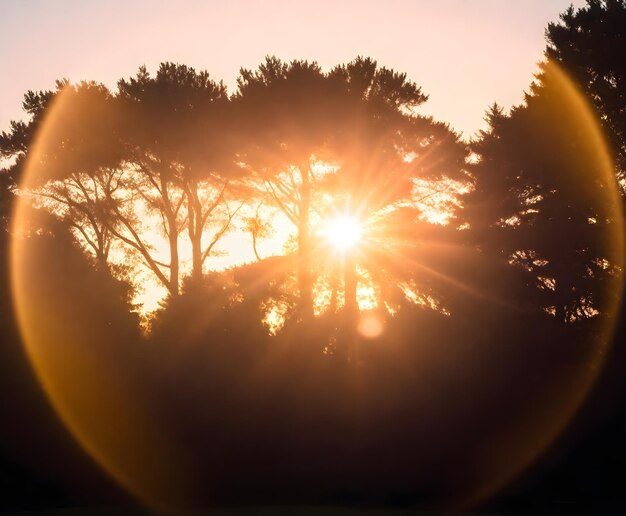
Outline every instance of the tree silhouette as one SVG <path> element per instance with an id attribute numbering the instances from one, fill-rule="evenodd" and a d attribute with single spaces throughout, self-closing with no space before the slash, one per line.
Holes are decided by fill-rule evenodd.
<path id="1" fill-rule="evenodd" d="M 202 273 L 202 267 L 220 239 L 229 229 L 237 208 L 231 206 L 227 188 L 236 170 L 229 148 L 224 112 L 228 101 L 224 86 L 209 79 L 208 74 L 180 65 L 163 63 L 153 79 L 143 67 L 135 78 L 119 81 L 117 94 L 110 93 L 104 86 L 93 83 L 70 84 L 66 81 L 58 82 L 56 91 L 26 94 L 25 109 L 31 116 L 30 122 L 13 122 L 11 133 L 2 133 L 3 156 L 16 159 L 13 170 L 17 174 L 32 144 L 32 138 L 42 119 L 57 103 L 62 105 L 63 117 L 53 117 L 48 123 L 48 135 L 38 150 L 36 166 L 41 188 L 37 193 L 42 204 L 64 219 L 74 228 L 79 239 L 92 251 L 101 267 L 108 267 L 110 249 L 114 240 L 136 255 L 171 295 L 177 295 L 182 274 L 179 256 L 179 241 L 182 230 L 187 229 L 192 250 L 192 273 L 197 279 Z M 150 238 L 157 227 L 168 242 L 169 262 L 162 262 Z"/>
<path id="2" fill-rule="evenodd" d="M 311 259 L 320 243 L 312 241 L 311 219 L 332 216 L 333 209 L 340 214 L 356 216 L 364 220 L 403 201 L 411 202 L 415 178 L 432 179 L 446 175 L 458 178 L 464 163 L 465 149 L 447 126 L 418 115 L 413 111 L 428 98 L 403 74 L 380 66 L 374 60 L 360 58 L 324 73 L 317 64 L 304 61 L 284 63 L 275 58 L 267 58 L 257 71 L 242 70 L 234 103 L 245 140 L 240 156 L 245 165 L 266 189 L 277 206 L 297 228 L 298 278 L 301 318 L 310 318 L 313 313 L 312 289 L 315 276 Z M 354 258 L 349 254 L 344 277 L 346 311 L 355 315 L 357 279 Z"/>
<path id="3" fill-rule="evenodd" d="M 310 220 L 316 193 L 315 188 L 320 172 L 315 169 L 315 165 L 326 157 L 325 148 L 333 133 L 332 123 L 336 118 L 336 100 L 327 77 L 316 63 L 296 60 L 288 64 L 269 56 L 256 72 L 242 69 L 238 81 L 238 90 L 233 99 L 239 132 L 243 140 L 240 156 L 246 167 L 266 190 L 278 207 L 297 228 L 298 248 L 298 285 L 300 293 L 300 313 L 302 318 L 310 319 L 313 314 L 311 259 L 312 250 Z"/>
<path id="4" fill-rule="evenodd" d="M 257 261 L 261 261 L 261 257 L 259 254 L 257 246 L 259 241 L 268 237 L 272 234 L 272 228 L 268 221 L 263 218 L 260 213 L 261 206 L 263 206 L 261 202 L 256 208 L 253 216 L 245 218 L 245 230 L 251 235 L 253 251 Z"/>
<path id="5" fill-rule="evenodd" d="M 4 161 L 3 166 L 0 170 L 0 206 L 4 232 L 9 230 L 11 208 L 16 190 L 20 181 L 29 150 L 45 113 L 46 108 L 54 96 L 55 91 L 38 92 L 28 91 L 24 96 L 22 107 L 25 112 L 30 118 L 29 123 L 22 121 L 11 121 L 9 131 L 1 131 L 0 136 L 0 159 Z M 61 89 L 67 81 L 57 81 L 57 90 Z"/>
<path id="6" fill-rule="evenodd" d="M 546 57 L 560 64 L 575 81 L 586 92 L 597 111 L 614 153 L 616 172 L 623 191 L 626 186 L 625 180 L 626 168 L 626 99 L 624 95 L 626 88 L 626 61 L 624 39 L 626 35 L 626 2 L 622 0 L 589 0 L 586 5 L 578 9 L 571 6 L 560 16 L 560 21 L 549 24 L 546 30 L 547 47 L 545 52 Z"/>
<path id="7" fill-rule="evenodd" d="M 612 242 L 610 234 L 616 223 L 605 197 L 612 187 L 602 176 L 598 150 L 591 141 L 580 113 L 575 110 L 560 86 L 552 63 L 558 63 L 584 91 L 595 108 L 613 151 L 617 179 L 622 181 L 624 166 L 624 55 L 622 41 L 624 37 L 626 5 L 621 1 L 592 1 L 576 11 L 572 6 L 562 15 L 560 23 L 551 23 L 546 32 L 546 58 L 522 105 L 514 108 L 507 115 L 495 104 L 486 115 L 489 126 L 472 145 L 480 161 L 473 169 L 476 179 L 475 190 L 468 197 L 465 212 L 471 225 L 475 243 L 519 269 L 531 294 L 530 304 L 544 310 L 563 322 L 570 322 L 594 316 L 610 305 L 613 289 L 606 287 L 619 272 L 618 250 Z"/>
<path id="8" fill-rule="evenodd" d="M 442 179 L 463 179 L 467 149 L 449 126 L 418 114 L 415 109 L 428 99 L 413 82 L 407 80 L 406 75 L 377 65 L 373 60 L 360 58 L 344 66 L 336 67 L 330 74 L 332 80 L 341 83 L 347 97 L 357 102 L 351 106 L 349 99 L 342 102 L 352 110 L 343 116 L 344 124 L 341 137 L 336 140 L 335 154 L 339 163 L 338 173 L 328 179 L 330 191 L 346 205 L 345 209 L 364 222 L 370 240 L 370 247 L 380 251 L 391 244 L 391 254 L 396 254 L 401 243 L 410 244 L 420 240 L 416 222 L 421 213 L 416 192 L 416 181 L 420 180 L 432 183 Z M 349 252 L 346 258 L 345 291 L 345 306 L 348 313 L 358 312 L 356 297 L 357 279 L 356 266 L 359 259 L 364 266 L 367 258 Z M 383 262 L 373 260 L 370 255 L 368 269 L 380 271 Z M 380 258 L 382 253 L 373 252 Z"/>
<path id="9" fill-rule="evenodd" d="M 6 155 L 15 159 L 14 172 L 18 174 L 33 145 L 33 137 L 43 118 L 54 103 L 62 103 L 64 112 L 63 121 L 50 124 L 54 136 L 39 147 L 37 155 L 29 157 L 33 167 L 37 168 L 39 175 L 35 184 L 39 186 L 39 201 L 66 221 L 78 237 L 95 256 L 98 267 L 106 270 L 111 243 L 111 229 L 113 225 L 105 207 L 107 191 L 113 191 L 119 187 L 119 173 L 114 169 L 121 159 L 119 141 L 116 131 L 117 115 L 112 96 L 104 86 L 94 83 L 84 82 L 74 86 L 65 81 L 58 81 L 56 90 L 36 93 L 30 92 L 25 95 L 24 109 L 31 117 L 28 123 L 22 122 L 13 123 L 11 133 L 3 135 L 2 147 Z"/>
<path id="10" fill-rule="evenodd" d="M 170 256 L 170 293 L 174 294 L 178 291 L 179 273 L 178 242 L 181 230 L 186 227 L 192 249 L 192 274 L 197 280 L 202 274 L 203 265 L 219 240 L 230 227 L 234 214 L 226 200 L 227 188 L 235 170 L 233 155 L 229 153 L 228 125 L 225 118 L 228 100 L 225 86 L 210 79 L 208 72 L 198 72 L 184 65 L 162 63 L 154 78 L 150 77 L 145 68 L 141 68 L 136 77 L 118 82 L 119 96 L 130 116 L 128 136 L 129 155 L 125 160 L 135 164 L 140 175 L 149 186 L 151 193 L 143 195 L 148 204 L 158 209 L 162 216 L 162 229 L 169 242 Z M 209 226 L 213 228 L 212 234 L 206 235 Z M 202 243 L 208 235 L 209 244 Z"/>
<path id="11" fill-rule="evenodd" d="M 531 305 L 545 311 L 562 322 L 571 322 L 591 317 L 603 311 L 611 303 L 605 296 L 612 290 L 605 286 L 617 273 L 619 249 L 614 246 L 611 235 L 616 222 L 611 204 L 606 201 L 606 192 L 612 188 L 611 179 L 604 176 L 598 150 L 580 113 L 575 109 L 547 64 L 533 85 L 524 105 L 514 108 L 508 116 L 495 104 L 486 116 L 491 128 L 483 132 L 473 147 L 480 160 L 473 168 L 476 180 L 475 190 L 468 195 L 466 213 L 476 242 L 493 255 L 520 269 L 533 299 Z"/>

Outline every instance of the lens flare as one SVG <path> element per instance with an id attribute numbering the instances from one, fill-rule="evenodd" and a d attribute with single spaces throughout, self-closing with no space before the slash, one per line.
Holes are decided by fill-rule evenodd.
<path id="1" fill-rule="evenodd" d="M 325 233 L 327 239 L 335 249 L 341 252 L 347 251 L 357 245 L 361 239 L 362 231 L 361 225 L 354 217 L 348 216 L 342 216 L 328 222 Z"/>
<path id="2" fill-rule="evenodd" d="M 75 282 L 66 281 L 71 275 L 78 274 L 61 254 L 42 257 L 49 251 L 42 248 L 41 228 L 50 223 L 43 210 L 34 210 L 26 196 L 17 201 L 12 221 L 11 268 L 13 300 L 23 344 L 41 385 L 59 416 L 73 436 L 107 473 L 146 505 L 158 510 L 184 505 L 189 482 L 185 458 L 158 415 L 159 410 L 150 399 L 148 386 L 136 354 L 99 313 L 89 309 L 91 300 L 98 294 L 76 288 Z M 57 95 L 30 151 L 26 168 L 20 187 L 22 191 L 31 191 L 48 180 L 49 173 L 41 159 L 48 143 L 63 126 L 65 117 L 72 115 L 65 89 Z"/>
<path id="3" fill-rule="evenodd" d="M 595 323 L 596 338 L 590 338 L 586 352 L 586 363 L 568 374 L 554 371 L 559 381 L 544 398 L 536 401 L 531 413 L 520 413 L 520 422 L 505 430 L 500 430 L 497 439 L 490 443 L 489 466 L 484 469 L 485 480 L 464 496 L 456 499 L 459 506 L 474 506 L 504 487 L 545 452 L 572 419 L 588 395 L 601 370 L 613 337 L 622 299 L 624 278 L 621 272 L 610 279 L 603 294 L 609 299 L 604 316 Z M 586 154 L 595 171 L 584 176 L 575 176 L 571 178 L 572 191 L 569 195 L 577 195 L 599 205 L 605 205 L 612 221 L 603 231 L 599 252 L 610 254 L 619 271 L 624 271 L 624 222 L 618 185 L 614 167 L 605 135 L 595 111 L 587 98 L 559 65 L 551 61 L 545 64 L 543 81 L 551 87 L 557 99 L 565 104 L 570 112 L 577 114 L 576 127 L 567 127 L 554 115 L 549 122 L 553 131 L 561 136 L 567 135 L 570 139 L 570 145 L 578 151 L 570 157 L 573 161 Z M 603 184 L 604 199 L 593 198 L 589 192 L 593 184 Z"/>
<path id="4" fill-rule="evenodd" d="M 359 321 L 357 326 L 357 330 L 359 334 L 368 339 L 373 339 L 380 336 L 384 330 L 384 323 L 383 319 L 379 316 L 375 314 L 371 314 L 363 314 Z"/>
<path id="5" fill-rule="evenodd" d="M 40 383 L 63 422 L 82 447 L 114 478 L 130 492 L 152 507 L 180 507 L 188 499 L 186 489 L 196 481 L 197 464 L 167 429 L 167 415 L 160 411 L 148 381 L 139 372 L 155 364 L 143 363 L 137 367 L 131 366 L 141 353 L 128 349 L 116 334 L 81 307 L 71 306 L 63 274 L 74 274 L 63 264 L 63 258 L 39 252 L 29 234 L 37 231 L 41 221 L 33 214 L 28 196 L 23 196 L 17 202 L 13 216 L 11 258 L 13 299 L 23 343 Z M 593 367 L 576 365 L 569 368 L 554 368 L 553 389 L 540 399 L 533 399 L 533 410 L 521 411 L 509 420 L 493 419 L 493 438 L 466 434 L 463 424 L 445 426 L 446 430 L 454 439 L 476 439 L 474 445 L 465 446 L 468 455 L 449 468 L 463 463 L 474 472 L 470 485 L 452 484 L 445 497 L 461 505 L 476 503 L 506 485 L 550 445 L 576 413 L 593 384 L 612 338 L 622 292 L 622 275 L 615 275 L 606 285 L 611 302 L 603 318 L 598 317 L 593 340 L 589 342 L 588 357 L 599 357 Z M 618 188 L 608 148 L 598 120 L 587 100 L 559 67 L 549 63 L 544 72 L 578 118 L 583 137 L 576 143 L 593 150 L 597 173 L 577 178 L 576 193 L 583 196 L 590 181 L 602 181 L 605 198 L 600 200 L 609 210 L 612 222 L 606 226 L 602 244 L 613 257 L 613 262 L 624 270 L 624 227 Z M 20 190 L 28 192 L 45 181 L 47 173 L 39 158 L 68 115 L 69 108 L 61 92 L 43 121 L 25 167 Z M 337 250 L 344 253 L 361 243 L 363 230 L 358 220 L 347 215 L 328 222 L 324 237 Z M 366 337 L 374 337 L 384 329 L 381 321 L 363 319 L 359 332 Z M 472 400 L 458 392 L 450 407 L 443 407 L 438 415 L 443 420 L 445 410 L 474 408 Z M 455 370 L 462 361 L 451 346 L 439 366 Z M 424 420 L 423 442 L 415 442 L 416 446 L 428 447 L 428 420 Z M 472 358 L 479 357 L 480 343 L 472 342 Z M 408 399 L 432 393 L 405 392 Z M 425 469 L 423 464 L 415 463 L 415 471 Z M 437 338 L 425 332 L 424 341 Z"/>

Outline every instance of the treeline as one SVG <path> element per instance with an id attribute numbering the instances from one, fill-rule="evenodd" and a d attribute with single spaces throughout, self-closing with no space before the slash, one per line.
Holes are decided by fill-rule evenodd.
<path id="1" fill-rule="evenodd" d="M 299 318 L 313 317 L 313 258 L 319 245 L 312 233 L 312 218 L 323 219 L 333 210 L 350 213 L 365 221 L 403 217 L 407 224 L 417 217 L 417 209 L 411 205 L 415 179 L 463 178 L 467 149 L 446 125 L 414 113 L 427 97 L 404 75 L 377 65 L 373 60 L 360 58 L 324 73 L 315 62 L 297 61 L 286 63 L 271 57 L 255 71 L 241 70 L 236 94 L 228 96 L 224 85 L 184 65 L 163 63 L 153 78 L 143 67 L 134 78 L 119 81 L 115 94 L 99 84 L 58 82 L 56 91 L 27 93 L 24 105 L 30 117 L 27 122 L 13 122 L 11 131 L 2 135 L 3 156 L 16 161 L 9 174 L 16 182 L 26 163 L 34 172 L 29 186 L 46 208 L 66 222 L 100 269 L 111 268 L 113 248 L 142 265 L 174 297 L 178 296 L 183 276 L 179 247 L 183 238 L 191 247 L 190 277 L 198 281 L 206 270 L 205 264 L 237 216 L 247 211 L 246 225 L 255 243 L 272 223 L 271 212 L 258 210 L 263 205 L 279 211 L 296 228 L 297 278 Z M 166 257 L 161 259 L 152 240 L 156 233 L 166 240 Z M 34 153 L 32 143 L 44 119 L 45 135 Z"/>
<path id="2" fill-rule="evenodd" d="M 55 90 L 27 94 L 23 105 L 28 117 L 0 135 L 0 155 L 10 163 L 0 174 L 3 246 L 19 228 L 25 269 L 32 272 L 29 294 L 34 311 L 53 314 L 64 324 L 50 325 L 56 342 L 76 341 L 103 350 L 108 363 L 119 363 L 115 378 L 136 377 L 146 391 L 145 403 L 169 435 L 176 436 L 180 462 L 190 474 L 193 502 L 406 503 L 425 505 L 478 500 L 505 484 L 551 442 L 580 405 L 615 342 L 623 341 L 623 205 L 626 165 L 626 5 L 623 0 L 589 1 L 583 9 L 571 8 L 547 28 L 545 59 L 522 104 L 506 112 L 495 104 L 487 113 L 488 128 L 466 143 L 448 125 L 418 114 L 427 97 L 407 76 L 363 57 L 324 72 L 315 62 L 268 59 L 255 70 L 242 70 L 233 94 L 206 72 L 166 62 L 152 75 L 144 68 L 112 90 L 100 84 L 59 82 Z M 335 255 L 315 228 L 338 214 L 351 214 L 364 224 L 363 244 L 343 257 Z M 257 261 L 221 272 L 209 271 L 208 261 L 234 226 L 248 231 Z M 141 335 L 131 298 L 143 273 L 169 292 L 147 335 Z M 295 230 L 282 256 L 262 257 L 256 245 L 270 234 L 279 213 Z M 11 227 L 11 205 L 29 201 L 38 209 L 28 213 L 30 226 Z M 3 287 L 3 324 L 18 343 L 8 287 Z M 445 226 L 427 221 L 431 209 L 447 212 Z M 144 485 L 154 498 L 168 496 Z M 373 324 L 377 331 L 353 331 Z M 189 265 L 180 251 L 188 247 Z"/>

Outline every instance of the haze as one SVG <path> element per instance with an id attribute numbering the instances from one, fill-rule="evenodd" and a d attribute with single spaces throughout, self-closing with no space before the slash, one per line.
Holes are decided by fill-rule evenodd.
<path id="1" fill-rule="evenodd" d="M 132 75 L 143 63 L 153 72 L 160 61 L 173 61 L 208 70 L 215 78 L 223 79 L 232 92 L 239 67 L 255 68 L 268 53 L 286 60 L 297 58 L 316 59 L 324 68 L 348 61 L 358 55 L 374 57 L 383 65 L 405 72 L 431 96 L 421 111 L 448 122 L 468 138 L 483 126 L 484 109 L 495 101 L 507 107 L 520 102 L 544 50 L 543 32 L 548 22 L 555 20 L 572 3 L 568 0 L 529 0 L 518 2 L 492 0 L 394 1 L 381 2 L 349 0 L 340 3 L 328 1 L 291 1 L 199 2 L 190 0 L 174 2 L 126 1 L 94 2 L 38 0 L 0 3 L 0 129 L 6 129 L 11 119 L 20 118 L 22 96 L 26 90 L 52 88 L 56 79 L 66 77 L 74 81 L 85 79 L 100 81 L 111 87 L 119 77 Z M 579 0 L 573 4 L 580 7 L 585 3 Z"/>

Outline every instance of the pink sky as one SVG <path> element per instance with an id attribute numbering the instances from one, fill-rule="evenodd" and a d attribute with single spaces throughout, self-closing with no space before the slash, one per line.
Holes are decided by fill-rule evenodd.
<path id="1" fill-rule="evenodd" d="M 0 0 L 0 128 L 7 129 L 9 120 L 21 117 L 21 100 L 26 89 L 50 89 L 57 78 L 98 80 L 113 87 L 117 79 L 131 75 L 144 63 L 153 72 L 160 61 L 169 60 L 208 70 L 214 78 L 223 79 L 232 91 L 240 66 L 255 68 L 268 53 L 286 60 L 304 58 L 318 61 L 325 69 L 359 55 L 372 56 L 381 64 L 406 73 L 431 96 L 421 111 L 448 122 L 469 137 L 482 126 L 485 108 L 495 101 L 507 107 L 520 102 L 542 57 L 545 26 L 567 8 L 572 0 L 472 0 L 305 1 L 301 0 L 249 1 L 126 1 L 28 0 L 11 2 Z M 573 1 L 575 6 L 583 6 L 584 0 Z"/>

